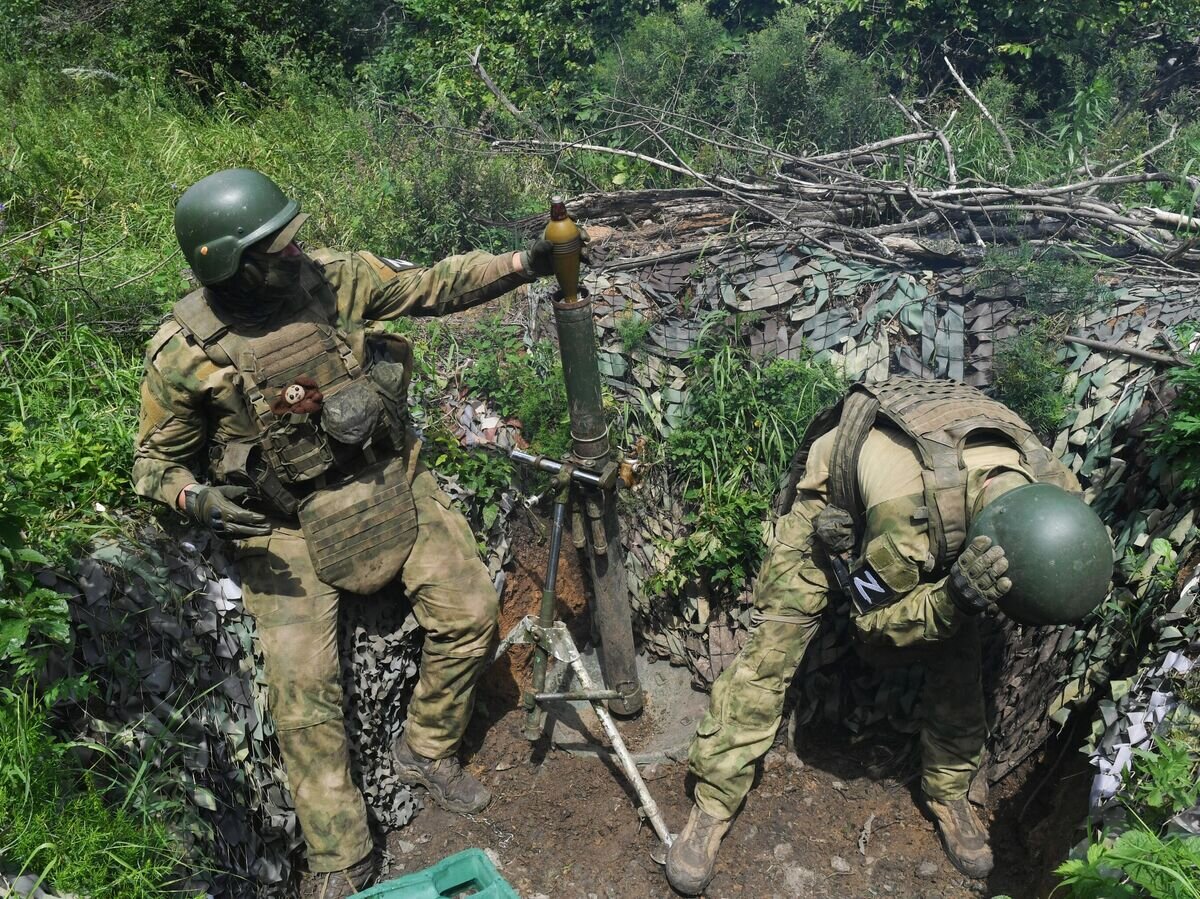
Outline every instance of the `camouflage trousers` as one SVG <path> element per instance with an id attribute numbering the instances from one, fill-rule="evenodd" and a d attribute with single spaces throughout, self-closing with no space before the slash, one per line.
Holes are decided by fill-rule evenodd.
<path id="1" fill-rule="evenodd" d="M 301 531 L 278 524 L 271 536 L 241 541 L 238 552 L 246 608 L 254 615 L 263 650 L 272 711 L 293 798 L 306 843 L 310 871 L 323 872 L 343 869 L 362 859 L 372 848 L 364 799 L 351 779 L 347 737 L 344 724 L 338 645 L 339 592 L 317 579 Z M 412 484 L 418 519 L 417 541 L 399 577 L 425 635 L 419 680 L 409 706 L 406 733 L 412 750 L 428 758 L 442 758 L 456 751 L 473 710 L 476 683 L 487 662 L 497 627 L 498 600 L 486 568 L 478 557 L 471 528 L 427 470 L 420 471 Z"/>
<path id="2" fill-rule="evenodd" d="M 831 582 L 813 544 L 811 519 L 824 503 L 802 502 L 776 524 L 776 534 L 756 584 L 754 628 L 747 644 L 714 684 L 708 712 L 700 722 L 689 753 L 689 769 L 696 779 L 695 803 L 709 815 L 725 821 L 734 815 L 751 788 L 757 761 L 771 748 L 780 725 L 785 693 L 810 641 L 816 634 Z M 916 590 L 895 602 L 857 618 L 854 623 L 868 659 L 877 654 L 881 663 L 893 663 L 899 651 L 927 667 L 921 700 L 922 788 L 931 799 L 948 800 L 964 797 L 978 765 L 987 730 L 981 680 L 981 646 L 976 620 L 958 612 L 941 591 Z"/>

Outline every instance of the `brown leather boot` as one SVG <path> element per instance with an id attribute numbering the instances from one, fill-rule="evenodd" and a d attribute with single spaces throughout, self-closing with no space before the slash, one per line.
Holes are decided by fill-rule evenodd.
<path id="1" fill-rule="evenodd" d="M 993 857 L 988 841 L 988 833 L 967 798 L 945 801 L 940 801 L 925 797 L 925 804 L 934 818 L 947 856 L 958 870 L 969 877 L 979 879 L 987 877 L 993 869 Z"/>
<path id="2" fill-rule="evenodd" d="M 370 886 L 375 884 L 380 873 L 380 860 L 377 853 L 372 852 L 363 859 L 348 868 L 333 872 L 311 873 L 305 875 L 301 885 L 301 899 L 345 899 Z"/>
<path id="3" fill-rule="evenodd" d="M 491 794 L 483 784 L 463 769 L 457 758 L 452 756 L 435 760 L 428 759 L 415 753 L 408 745 L 405 737 L 401 736 L 393 745 L 393 755 L 397 763 L 397 774 L 403 783 L 424 785 L 436 803 L 445 810 L 461 814 L 471 814 L 483 811 L 491 801 Z"/>
<path id="4" fill-rule="evenodd" d="M 668 850 L 666 865 L 666 876 L 671 886 L 677 891 L 687 896 L 698 896 L 712 879 L 716 858 L 722 841 L 731 824 L 731 820 L 719 820 L 707 814 L 697 806 L 693 806 L 686 825 Z"/>

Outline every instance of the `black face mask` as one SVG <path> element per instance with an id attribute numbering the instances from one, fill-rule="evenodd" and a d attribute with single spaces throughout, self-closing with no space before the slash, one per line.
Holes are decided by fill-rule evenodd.
<path id="1" fill-rule="evenodd" d="M 212 288 L 220 304 L 241 324 L 253 326 L 266 324 L 285 302 L 299 291 L 303 255 L 266 254 L 246 251 L 236 274 Z"/>

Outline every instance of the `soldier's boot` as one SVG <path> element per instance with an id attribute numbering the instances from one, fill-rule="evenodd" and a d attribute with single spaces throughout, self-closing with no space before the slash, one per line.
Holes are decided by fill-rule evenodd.
<path id="1" fill-rule="evenodd" d="M 688 896 L 698 896 L 712 879 L 714 866 L 721 843 L 731 824 L 731 820 L 720 820 L 709 815 L 697 806 L 693 806 L 686 825 L 668 850 L 666 865 L 666 876 L 671 886 L 678 892 Z"/>
<path id="2" fill-rule="evenodd" d="M 403 735 L 393 745 L 393 754 L 397 764 L 397 772 L 401 782 L 424 785 L 439 806 L 449 811 L 462 814 L 471 814 L 483 811 L 491 801 L 491 794 L 485 786 L 465 770 L 454 756 L 433 760 L 419 755 L 408 746 L 406 739 Z"/>
<path id="3" fill-rule="evenodd" d="M 306 875 L 301 886 L 301 899 L 345 899 L 376 883 L 380 873 L 380 856 L 374 851 L 354 865 L 339 871 L 323 873 L 311 873 Z"/>
<path id="4" fill-rule="evenodd" d="M 934 818 L 947 856 L 958 870 L 969 877 L 979 879 L 987 877 L 993 869 L 993 856 L 988 841 L 988 833 L 967 798 L 947 801 L 940 801 L 925 797 L 925 804 Z"/>

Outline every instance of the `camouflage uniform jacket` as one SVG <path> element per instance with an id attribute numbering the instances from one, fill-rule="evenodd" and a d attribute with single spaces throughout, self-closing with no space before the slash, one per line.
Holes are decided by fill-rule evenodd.
<path id="1" fill-rule="evenodd" d="M 209 444 L 256 438 L 262 429 L 249 406 L 237 368 L 217 365 L 186 333 L 173 316 L 163 324 L 148 345 L 141 394 L 141 411 L 132 473 L 137 493 L 174 507 L 181 489 L 202 479 Z M 470 308 L 534 280 L 530 275 L 515 270 L 511 254 L 495 256 L 479 251 L 447 258 L 432 266 L 401 269 L 371 254 L 317 250 L 308 257 L 319 268 L 332 291 L 334 308 L 323 310 L 356 355 L 361 355 L 368 322 L 391 320 L 405 315 L 436 316 Z"/>

